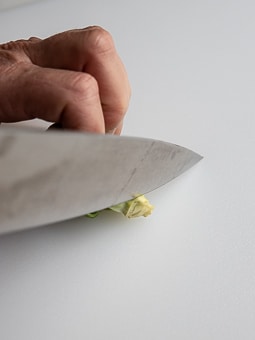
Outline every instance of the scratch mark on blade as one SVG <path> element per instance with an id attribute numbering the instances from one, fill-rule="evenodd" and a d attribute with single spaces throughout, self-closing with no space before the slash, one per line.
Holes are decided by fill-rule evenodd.
<path id="1" fill-rule="evenodd" d="M 139 163 L 131 172 L 129 177 L 126 182 L 123 186 L 119 193 L 118 197 L 121 197 L 123 192 L 124 192 L 129 185 L 133 179 L 139 168 L 142 163 L 143 165 L 144 160 L 146 160 L 153 147 L 154 147 L 155 142 L 154 139 L 144 153 L 141 159 L 140 159 Z M 136 194 L 138 193 L 129 193 L 132 195 Z"/>

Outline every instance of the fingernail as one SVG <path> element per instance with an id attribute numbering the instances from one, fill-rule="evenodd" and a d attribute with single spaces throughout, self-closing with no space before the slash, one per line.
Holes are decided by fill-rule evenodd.
<path id="1" fill-rule="evenodd" d="M 116 130 L 116 128 L 115 128 L 111 130 L 109 130 L 105 133 L 110 134 L 115 134 Z"/>

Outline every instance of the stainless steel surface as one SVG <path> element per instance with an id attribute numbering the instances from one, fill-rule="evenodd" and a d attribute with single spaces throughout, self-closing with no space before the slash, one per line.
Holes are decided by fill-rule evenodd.
<path id="1" fill-rule="evenodd" d="M 103 135 L 94 135 L 75 132 L 66 132 L 60 131 L 46 132 L 16 128 L 1 127 L 0 132 L 0 233 L 45 224 L 79 216 L 93 211 L 102 209 L 129 199 L 136 194 L 144 194 L 162 185 L 176 177 L 200 160 L 201 156 L 183 147 L 168 143 L 149 139 Z"/>

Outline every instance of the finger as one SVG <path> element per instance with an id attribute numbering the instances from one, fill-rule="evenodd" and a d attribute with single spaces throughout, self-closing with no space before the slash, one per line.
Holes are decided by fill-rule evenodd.
<path id="1" fill-rule="evenodd" d="M 29 119 L 38 118 L 51 122 L 60 124 L 64 128 L 101 133 L 105 133 L 103 114 L 96 80 L 89 74 L 64 70 L 48 69 L 31 65 L 25 69 L 19 69 L 19 75 L 14 75 L 16 82 L 10 82 L 5 88 L 6 105 L 5 108 L 5 122 L 18 121 Z M 15 109 L 11 105 L 15 102 Z"/>
<path id="2" fill-rule="evenodd" d="M 109 134 L 120 135 L 122 130 L 123 124 L 123 122 L 121 122 L 118 127 L 117 127 L 112 130 L 108 130 L 107 133 Z"/>
<path id="3" fill-rule="evenodd" d="M 41 41 L 29 45 L 29 55 L 34 63 L 40 66 L 61 69 L 68 69 L 80 72 L 85 72 L 90 74 L 97 80 L 104 117 L 106 130 L 112 130 L 119 126 L 127 110 L 130 97 L 130 87 L 125 69 L 116 51 L 112 38 L 108 32 L 99 27 L 91 27 L 81 30 L 73 30 L 61 33 Z"/>
<path id="4" fill-rule="evenodd" d="M 114 134 L 116 135 L 120 135 L 122 131 L 123 126 L 123 122 L 115 129 Z"/>

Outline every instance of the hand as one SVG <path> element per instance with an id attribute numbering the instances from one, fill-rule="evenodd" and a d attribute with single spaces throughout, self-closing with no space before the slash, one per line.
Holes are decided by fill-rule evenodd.
<path id="1" fill-rule="evenodd" d="M 59 124 L 66 129 L 72 129 L 98 133 L 120 133 L 124 116 L 127 109 L 130 97 L 130 87 L 125 69 L 115 49 L 111 35 L 101 27 L 94 26 L 83 29 L 72 30 L 58 34 L 43 40 L 36 38 L 31 38 L 27 40 L 20 40 L 0 45 L 0 122 L 16 122 L 36 118 Z"/>

